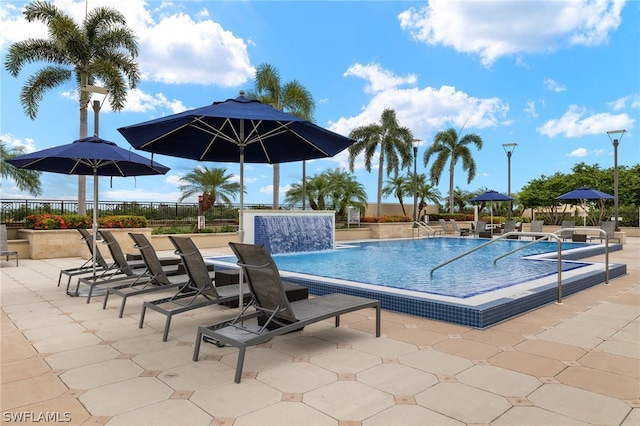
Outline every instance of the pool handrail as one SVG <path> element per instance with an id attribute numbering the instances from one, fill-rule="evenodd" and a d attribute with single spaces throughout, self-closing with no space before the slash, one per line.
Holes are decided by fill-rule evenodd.
<path id="1" fill-rule="evenodd" d="M 455 261 L 498 241 L 508 238 L 510 236 L 521 236 L 542 237 L 541 239 L 537 239 L 528 244 L 499 257 L 494 260 L 494 266 L 498 259 L 499 259 L 533 244 L 542 241 L 546 241 L 550 238 L 554 238 L 557 243 L 557 261 L 558 265 L 557 282 L 557 304 L 562 304 L 562 262 L 561 251 L 562 241 L 558 234 L 560 230 L 555 233 L 535 232 L 528 232 L 516 231 L 503 234 L 466 252 L 436 266 L 430 270 L 430 276 L 432 279 L 434 271 Z M 608 241 L 605 241 L 605 285 L 608 284 L 609 269 L 608 264 Z M 563 228 L 562 231 L 588 230 L 593 231 L 593 229 L 587 228 Z M 600 230 L 606 235 L 606 231 Z"/>
<path id="2" fill-rule="evenodd" d="M 581 228 L 578 227 L 574 228 L 563 228 L 553 233 L 558 236 L 560 232 L 564 232 L 569 231 L 573 232 L 578 231 L 598 231 L 600 234 L 605 236 L 605 285 L 609 285 L 609 251 L 608 242 L 606 238 L 606 231 L 601 229 L 585 228 Z M 540 239 L 537 239 L 523 246 L 517 248 L 505 254 L 499 256 L 494 259 L 493 264 L 495 265 L 499 259 L 503 258 L 513 253 L 528 247 L 540 241 L 546 241 L 549 236 L 545 236 Z M 514 235 L 520 235 L 523 233 L 517 232 L 512 232 L 505 234 L 505 236 Z M 525 236 L 531 236 L 530 234 Z"/>
<path id="3" fill-rule="evenodd" d="M 413 224 L 413 228 L 421 228 L 431 233 L 434 238 L 436 234 L 436 231 L 425 222 L 423 221 L 415 221 Z"/>

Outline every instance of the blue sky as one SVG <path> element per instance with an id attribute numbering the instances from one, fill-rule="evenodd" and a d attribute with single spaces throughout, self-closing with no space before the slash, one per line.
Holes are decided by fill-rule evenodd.
<path id="1" fill-rule="evenodd" d="M 459 163 L 455 170 L 455 186 L 471 191 L 486 188 L 507 192 L 507 159 L 502 143 L 518 143 L 511 160 L 511 192 L 516 192 L 534 178 L 569 172 L 575 163 L 598 164 L 604 168 L 613 166 L 613 148 L 606 131 L 627 129 L 618 149 L 619 165 L 634 165 L 640 161 L 640 139 L 636 128 L 640 113 L 640 2 L 630 1 L 354 1 L 192 1 L 88 0 L 88 8 L 106 5 L 120 9 L 139 39 L 141 84 L 130 92 L 124 112 L 113 113 L 105 101 L 100 117 L 100 136 L 130 149 L 117 128 L 238 96 L 239 91 L 253 88 L 255 67 L 266 62 L 279 69 L 283 82 L 297 79 L 311 91 L 317 104 L 315 123 L 345 135 L 358 126 L 377 122 L 384 108 L 394 108 L 400 123 L 422 141 L 419 148 L 418 173 L 429 173 L 421 157 L 437 131 L 452 127 L 479 134 L 485 143 L 481 151 L 472 150 L 477 166 L 477 175 L 469 185 Z M 37 120 L 26 118 L 19 101 L 19 90 L 40 64 L 24 68 L 17 79 L 0 70 L 1 96 L 0 138 L 11 147 L 23 146 L 29 152 L 71 142 L 79 137 L 77 94 L 72 83 L 50 90 L 40 104 Z M 154 158 L 172 169 L 166 176 L 100 179 L 100 200 L 177 201 L 181 176 L 198 166 L 198 162 L 158 155 Z M 47 37 L 41 24 L 24 22 L 20 11 L 26 2 L 0 2 L 0 51 L 4 60 L 9 44 L 30 37 Z M 272 203 L 272 168 L 268 165 L 245 165 L 246 203 Z M 77 177 L 43 173 L 43 199 L 76 199 Z M 377 160 L 371 174 L 365 171 L 362 157 L 356 161 L 355 176 L 365 185 L 370 203 L 376 203 Z M 306 162 L 308 177 L 334 167 L 348 168 L 347 151 L 329 159 Z M 290 184 L 301 181 L 301 162 L 281 165 L 281 203 Z M 86 1 L 58 0 L 52 2 L 80 22 L 85 13 Z M 2 198 L 34 198 L 19 192 L 10 181 L 1 181 Z M 206 163 L 210 167 L 221 167 L 238 174 L 237 163 Z M 444 174 L 438 186 L 444 197 L 448 192 L 448 176 Z M 93 115 L 89 110 L 89 134 L 93 133 Z M 88 195 L 93 179 L 87 178 Z"/>

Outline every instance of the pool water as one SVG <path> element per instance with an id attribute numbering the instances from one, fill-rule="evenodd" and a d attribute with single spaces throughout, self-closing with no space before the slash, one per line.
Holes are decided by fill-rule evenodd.
<path id="1" fill-rule="evenodd" d="M 557 273 L 558 265 L 555 260 L 557 249 L 557 242 L 538 242 L 500 260 L 494 265 L 495 258 L 532 242 L 531 241 L 507 240 L 494 243 L 435 271 L 432 277 L 430 272 L 433 267 L 487 242 L 483 239 L 461 238 L 436 238 L 353 243 L 334 250 L 272 255 L 280 270 L 375 285 L 459 298 L 466 298 Z M 581 262 L 562 262 L 562 270 L 567 271 L 589 265 Z M 562 243 L 563 250 L 585 246 L 579 243 Z M 544 253 L 554 254 L 545 258 L 531 256 Z"/>

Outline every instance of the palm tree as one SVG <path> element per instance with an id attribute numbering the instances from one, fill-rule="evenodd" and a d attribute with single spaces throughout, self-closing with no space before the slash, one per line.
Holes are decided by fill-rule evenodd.
<path id="1" fill-rule="evenodd" d="M 460 139 L 458 133 L 455 129 L 449 128 L 448 130 L 440 131 L 436 134 L 432 143 L 424 154 L 424 162 L 425 168 L 428 163 L 432 155 L 437 154 L 436 159 L 431 168 L 430 175 L 432 182 L 437 186 L 448 160 L 449 162 L 449 212 L 453 214 L 454 206 L 454 168 L 459 159 L 462 159 L 462 170 L 467 172 L 467 183 L 471 182 L 475 176 L 476 172 L 476 165 L 468 145 L 473 144 L 480 150 L 483 142 L 480 136 L 472 133 L 466 135 Z"/>
<path id="2" fill-rule="evenodd" d="M 269 64 L 264 64 L 258 65 L 255 75 L 255 91 L 247 93 L 249 97 L 257 99 L 264 103 L 268 104 L 279 110 L 284 111 L 306 120 L 312 121 L 313 113 L 315 109 L 315 102 L 311 94 L 299 81 L 295 80 L 282 84 L 279 72 L 276 68 Z M 279 199 L 280 173 L 279 164 L 273 164 L 273 209 L 278 209 Z"/>
<path id="3" fill-rule="evenodd" d="M 202 196 L 202 205 L 203 213 L 212 208 L 216 201 L 221 201 L 225 204 L 231 206 L 231 199 L 236 197 L 241 188 L 240 183 L 229 181 L 234 176 L 231 174 L 226 174 L 226 169 L 220 168 L 210 168 L 199 166 L 181 178 L 188 183 L 178 187 L 182 194 L 178 201 L 182 201 L 188 197 L 198 194 Z"/>
<path id="4" fill-rule="evenodd" d="M 49 39 L 29 39 L 12 44 L 9 48 L 4 68 L 15 78 L 27 64 L 43 62 L 48 64 L 31 75 L 21 90 L 20 101 L 27 116 L 32 119 L 36 118 L 39 104 L 46 92 L 71 80 L 73 81 L 79 94 L 80 114 L 80 138 L 87 137 L 87 109 L 90 98 L 86 85 L 93 85 L 99 82 L 107 90 L 110 106 L 115 112 L 124 109 L 127 92 L 127 79 L 129 88 L 134 88 L 140 80 L 138 66 L 133 59 L 138 55 L 138 46 L 133 32 L 127 27 L 124 15 L 114 8 L 100 7 L 89 11 L 80 25 L 53 4 L 43 0 L 37 0 L 27 5 L 23 13 L 27 22 L 40 21 L 48 27 Z M 80 214 L 85 214 L 86 205 L 86 176 L 79 176 L 78 185 L 78 205 Z"/>
<path id="5" fill-rule="evenodd" d="M 396 174 L 400 168 L 409 167 L 412 159 L 412 143 L 414 139 L 412 133 L 408 128 L 400 126 L 397 120 L 395 110 L 386 108 L 382 113 L 380 122 L 358 127 L 351 131 L 349 137 L 356 141 L 349 149 L 349 163 L 350 171 L 353 172 L 355 159 L 359 154 L 364 153 L 365 163 L 365 168 L 369 173 L 375 153 L 379 150 L 377 201 L 377 217 L 381 214 L 383 175 L 386 160 L 386 175 Z"/>
<path id="6" fill-rule="evenodd" d="M 441 197 L 440 191 L 433 185 L 427 181 L 425 174 L 418 174 L 416 179 L 417 197 L 419 201 L 418 204 L 418 219 L 423 215 L 422 212 L 428 206 L 427 201 L 430 201 L 435 204 L 439 204 Z M 410 174 L 411 178 L 414 177 Z"/>
<path id="7" fill-rule="evenodd" d="M 41 172 L 17 168 L 6 162 L 6 160 L 11 159 L 24 153 L 23 148 L 7 148 L 5 142 L 0 142 L 0 178 L 13 180 L 20 191 L 26 191 L 35 196 L 41 195 L 41 185 L 40 178 Z"/>
<path id="8" fill-rule="evenodd" d="M 330 188 L 331 208 L 336 210 L 338 216 L 345 216 L 348 206 L 355 207 L 362 212 L 367 204 L 366 190 L 364 186 L 356 180 L 354 176 L 343 169 L 336 167 L 335 169 L 331 169 L 323 173 L 327 178 Z"/>
<path id="9" fill-rule="evenodd" d="M 383 196 L 387 197 L 392 195 L 397 198 L 402 209 L 404 217 L 406 216 L 406 212 L 404 204 L 404 197 L 413 193 L 413 182 L 412 178 L 413 174 L 410 172 L 410 176 L 404 175 L 396 175 L 387 180 L 382 190 Z"/>
<path id="10" fill-rule="evenodd" d="M 305 186 L 306 192 L 306 197 L 309 201 L 309 206 L 314 210 L 324 210 L 328 208 L 335 209 L 339 215 L 344 215 L 348 206 L 352 206 L 357 208 L 362 211 L 366 206 L 366 190 L 363 185 L 356 180 L 354 176 L 339 168 L 335 168 L 309 178 Z M 302 202 L 302 185 L 295 182 L 287 192 L 285 202 L 293 204 Z"/>

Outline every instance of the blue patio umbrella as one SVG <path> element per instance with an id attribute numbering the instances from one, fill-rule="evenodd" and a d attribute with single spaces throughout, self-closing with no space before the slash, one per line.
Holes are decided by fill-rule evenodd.
<path id="1" fill-rule="evenodd" d="M 493 190 L 490 190 L 470 199 L 471 202 L 485 202 L 506 201 L 510 201 L 515 199 L 511 197 Z M 491 214 L 491 224 L 493 224 L 493 212 L 492 207 L 490 208 Z M 493 234 L 493 227 L 491 230 Z"/>
<path id="2" fill-rule="evenodd" d="M 239 238 L 242 243 L 244 235 L 242 212 L 244 204 L 244 162 L 273 164 L 329 157 L 336 155 L 356 141 L 323 128 L 303 119 L 276 109 L 267 104 L 245 97 L 241 90 L 239 97 L 141 123 L 117 129 L 134 148 L 146 151 L 165 155 L 202 161 L 227 162 L 239 162 L 241 190 L 240 195 Z"/>
<path id="3" fill-rule="evenodd" d="M 584 211 L 584 204 L 586 204 L 586 200 L 599 200 L 602 202 L 606 199 L 614 199 L 614 196 L 585 186 L 579 188 L 556 197 L 556 199 L 563 200 L 578 200 L 583 208 Z M 582 222 L 586 225 L 586 217 L 585 215 Z"/>
<path id="4" fill-rule="evenodd" d="M 134 152 L 120 147 L 115 143 L 94 136 L 77 140 L 71 143 L 15 157 L 6 161 L 17 168 L 71 175 L 86 175 L 94 177 L 93 240 L 93 264 L 95 276 L 95 260 L 96 246 L 98 202 L 98 176 L 122 177 L 166 174 L 170 169 L 162 164 L 146 158 Z"/>

